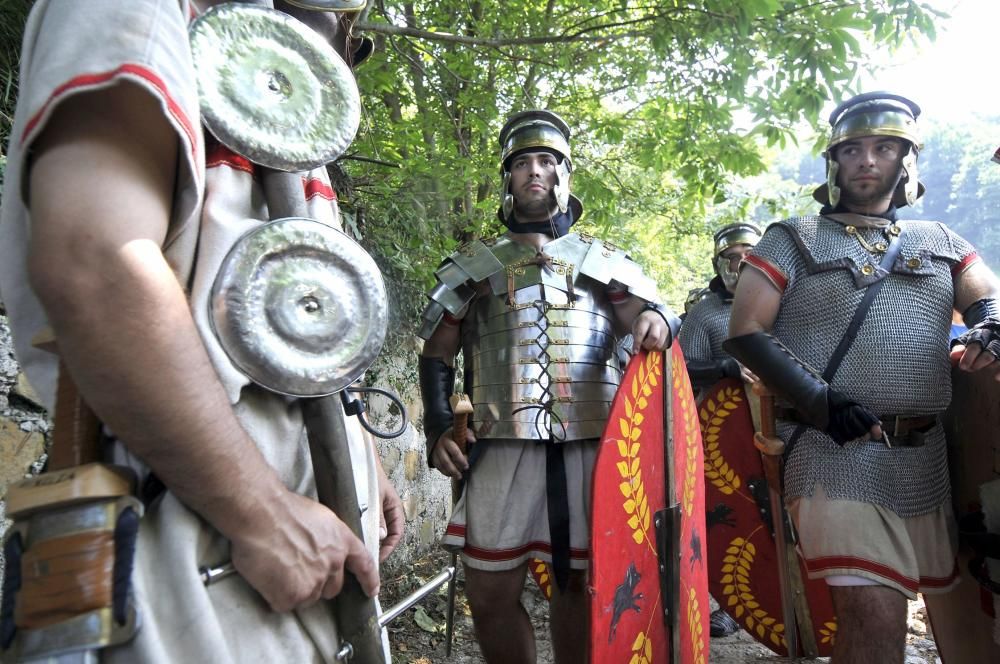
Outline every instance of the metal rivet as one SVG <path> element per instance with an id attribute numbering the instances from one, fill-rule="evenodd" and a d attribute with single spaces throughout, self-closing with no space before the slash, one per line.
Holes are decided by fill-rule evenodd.
<path id="1" fill-rule="evenodd" d="M 918 258 L 911 258 L 906 261 L 907 267 L 913 269 L 919 268 L 921 265 L 921 260 Z"/>
<path id="2" fill-rule="evenodd" d="M 861 267 L 861 272 L 865 275 L 869 276 L 874 273 L 875 269 L 871 264 L 867 264 Z"/>

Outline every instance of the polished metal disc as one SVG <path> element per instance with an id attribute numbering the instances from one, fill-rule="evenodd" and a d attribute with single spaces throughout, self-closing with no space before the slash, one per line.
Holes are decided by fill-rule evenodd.
<path id="1" fill-rule="evenodd" d="M 206 126 L 221 143 L 257 164 L 284 171 L 309 170 L 333 161 L 347 149 L 355 137 L 360 121 L 360 98 L 356 82 L 349 66 L 317 32 L 284 13 L 256 5 L 227 3 L 209 9 L 193 22 L 190 29 L 190 43 L 196 70 L 202 115 Z"/>
<path id="2" fill-rule="evenodd" d="M 267 223 L 241 237 L 224 260 L 212 289 L 210 319 L 218 340 L 234 364 L 254 382 L 274 392 L 301 397 L 324 396 L 341 390 L 359 378 L 379 354 L 385 339 L 388 320 L 388 305 L 384 282 L 376 264 L 360 245 L 335 228 L 309 218 L 286 218 Z"/>

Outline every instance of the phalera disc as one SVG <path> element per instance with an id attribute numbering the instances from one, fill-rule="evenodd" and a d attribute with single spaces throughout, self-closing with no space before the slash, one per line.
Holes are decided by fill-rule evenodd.
<path id="1" fill-rule="evenodd" d="M 196 70 L 202 116 L 207 127 L 221 143 L 255 163 L 279 170 L 300 171 L 319 167 L 338 158 L 353 141 L 360 122 L 360 98 L 356 82 L 348 65 L 316 31 L 284 13 L 256 5 L 227 3 L 209 9 L 193 22 L 190 29 L 190 43 Z"/>
<path id="2" fill-rule="evenodd" d="M 218 340 L 236 367 L 256 383 L 272 391 L 299 397 L 323 396 L 342 390 L 361 376 L 379 354 L 387 331 L 388 307 L 385 285 L 376 263 L 362 247 L 339 230 L 315 220 L 303 218 L 286 218 L 267 223 L 241 237 L 224 260 L 212 289 L 210 318 Z"/>

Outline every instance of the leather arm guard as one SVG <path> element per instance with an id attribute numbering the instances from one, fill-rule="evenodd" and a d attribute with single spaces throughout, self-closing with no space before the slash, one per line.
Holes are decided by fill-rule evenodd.
<path id="1" fill-rule="evenodd" d="M 724 358 L 720 360 L 691 360 L 686 362 L 688 374 L 693 386 L 697 388 L 707 388 L 724 378 L 740 376 L 740 367 L 738 362 L 731 358 Z"/>
<path id="2" fill-rule="evenodd" d="M 820 377 L 816 375 L 773 336 L 760 332 L 729 338 L 722 347 L 740 362 L 752 370 L 774 393 L 794 406 L 803 423 L 826 432 L 840 445 L 865 435 L 872 426 L 879 423 L 879 419 L 866 408 L 833 389 Z"/>
<path id="3" fill-rule="evenodd" d="M 951 341 L 951 346 L 962 345 L 968 346 L 973 343 L 978 343 L 995 358 L 1000 359 L 1000 302 L 995 298 L 984 298 L 973 303 L 963 313 L 963 319 L 969 330 Z"/>
<path id="4" fill-rule="evenodd" d="M 423 423 L 426 440 L 428 465 L 430 465 L 430 455 L 436 443 L 442 434 L 453 425 L 453 415 L 449 400 L 450 395 L 454 392 L 455 374 L 454 368 L 449 366 L 440 358 L 420 356 L 418 364 L 419 382 L 423 405 Z"/>

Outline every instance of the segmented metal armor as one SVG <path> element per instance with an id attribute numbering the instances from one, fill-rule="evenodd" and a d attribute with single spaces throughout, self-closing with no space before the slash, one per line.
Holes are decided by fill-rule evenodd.
<path id="1" fill-rule="evenodd" d="M 614 328 L 615 317 L 609 295 L 630 293 L 651 303 L 657 300 L 655 282 L 619 248 L 585 235 L 569 234 L 548 242 L 540 251 L 504 237 L 490 244 L 474 240 L 446 259 L 436 273 L 439 282 L 429 294 L 430 302 L 424 312 L 420 337 L 429 338 L 446 313 L 463 318 L 462 341 L 467 376 L 472 373 L 471 390 L 478 439 L 503 438 L 566 441 L 601 437 L 622 370 L 615 348 L 618 340 Z"/>
<path id="2" fill-rule="evenodd" d="M 771 226 L 746 262 L 763 271 L 783 292 L 773 333 L 802 361 L 821 374 L 846 329 L 869 283 L 887 278 L 830 386 L 878 414 L 891 436 L 893 427 L 888 415 L 916 416 L 941 413 L 949 405 L 951 393 L 948 341 L 954 298 L 952 278 L 975 259 L 974 247 L 939 223 L 923 221 L 889 221 L 848 214 L 793 218 Z M 883 441 L 856 441 L 839 448 L 828 435 L 808 427 L 796 444 L 786 465 L 785 488 L 788 498 L 810 495 L 816 482 L 822 482 L 828 497 L 876 503 L 906 517 L 932 512 L 949 498 L 946 445 L 939 423 L 925 435 L 922 447 L 887 446 Z M 889 274 L 877 267 L 885 245 L 898 239 L 898 228 L 904 229 L 901 250 Z M 797 425 L 782 422 L 778 432 L 786 440 Z"/>
<path id="3" fill-rule="evenodd" d="M 693 304 L 686 316 L 678 336 L 686 360 L 718 360 L 730 356 L 721 346 L 728 336 L 729 321 L 732 308 L 732 299 L 717 292 L 710 292 L 707 296 Z"/>

